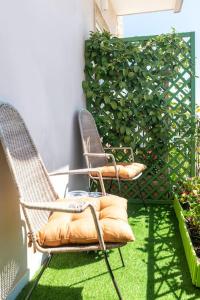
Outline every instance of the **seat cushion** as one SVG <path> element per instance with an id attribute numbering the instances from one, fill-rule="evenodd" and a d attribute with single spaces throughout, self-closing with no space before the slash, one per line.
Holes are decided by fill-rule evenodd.
<path id="1" fill-rule="evenodd" d="M 117 164 L 117 168 L 119 176 L 119 178 L 124 179 L 133 179 L 141 173 L 146 169 L 146 166 L 143 164 L 134 162 L 132 163 L 119 163 Z M 115 167 L 113 165 L 109 164 L 107 165 L 102 167 L 98 167 L 98 170 L 100 170 L 103 177 L 116 177 Z M 94 172 L 92 172 L 92 176 L 97 176 L 97 172 L 96 174 L 94 170 Z"/>
<path id="2" fill-rule="evenodd" d="M 52 247 L 71 244 L 84 244 L 97 243 L 98 239 L 94 221 L 89 207 L 83 213 L 73 213 L 53 212 L 49 217 L 48 223 L 43 226 L 37 234 L 37 241 L 42 247 L 48 246 Z M 127 211 L 127 200 L 117 196 L 110 195 L 108 196 L 104 196 L 97 198 L 89 198 L 89 197 L 79 200 L 77 199 L 73 201 L 90 202 L 94 206 L 98 217 L 103 236 L 105 242 L 124 242 L 133 241 L 134 237 L 130 225 L 128 224 Z M 61 201 L 68 201 L 66 200 L 58 200 Z"/>

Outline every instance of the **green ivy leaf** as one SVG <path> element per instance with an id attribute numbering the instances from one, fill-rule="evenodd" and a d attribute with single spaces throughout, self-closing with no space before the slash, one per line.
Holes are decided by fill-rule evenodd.
<path id="1" fill-rule="evenodd" d="M 126 144 L 127 144 L 131 141 L 131 137 L 126 135 L 124 138 L 125 145 Z"/>
<path id="2" fill-rule="evenodd" d="M 88 87 L 88 82 L 87 81 L 83 81 L 82 84 L 83 90 L 86 91 Z"/>
<path id="3" fill-rule="evenodd" d="M 111 101 L 110 106 L 111 104 L 112 109 L 115 110 L 117 109 L 117 105 L 116 101 Z"/>
<path id="4" fill-rule="evenodd" d="M 111 103 L 110 102 L 110 97 L 108 96 L 104 96 L 104 102 L 107 104 Z"/>
<path id="5" fill-rule="evenodd" d="M 125 105 L 125 99 L 120 99 L 120 104 L 123 108 Z"/>
<path id="6" fill-rule="evenodd" d="M 87 98 L 92 98 L 93 96 L 93 92 L 90 90 L 89 89 L 86 93 Z"/>
<path id="7" fill-rule="evenodd" d="M 134 72 L 129 72 L 128 75 L 129 78 L 133 78 L 134 76 Z"/>
<path id="8" fill-rule="evenodd" d="M 126 129 L 126 127 L 125 126 L 121 126 L 120 129 L 120 133 L 123 134 L 125 133 Z"/>
<path id="9" fill-rule="evenodd" d="M 139 66 L 135 65 L 134 67 L 134 71 L 136 74 L 139 70 Z"/>
<path id="10" fill-rule="evenodd" d="M 119 86 L 120 86 L 121 89 L 126 88 L 126 83 L 124 82 L 120 82 Z"/>
<path id="11" fill-rule="evenodd" d="M 132 130 L 128 127 L 126 127 L 126 135 L 128 136 L 132 135 Z"/>

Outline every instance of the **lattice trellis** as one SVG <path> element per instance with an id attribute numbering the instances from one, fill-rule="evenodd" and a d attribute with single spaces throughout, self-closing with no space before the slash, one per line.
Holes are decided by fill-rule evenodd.
<path id="1" fill-rule="evenodd" d="M 190 60 L 190 66 L 183 63 L 184 59 L 181 55 L 177 55 L 176 62 L 178 61 L 179 67 L 178 76 L 164 85 L 160 86 L 159 81 L 152 78 L 154 89 L 154 94 L 158 90 L 161 97 L 165 99 L 166 106 L 170 109 L 171 113 L 161 116 L 166 119 L 166 123 L 170 124 L 170 130 L 162 133 L 166 139 L 166 145 L 159 148 L 158 143 L 156 146 L 156 156 L 153 150 L 153 142 L 152 135 L 139 126 L 135 127 L 134 131 L 137 138 L 137 145 L 139 145 L 139 150 L 135 148 L 135 160 L 140 161 L 144 163 L 150 161 L 148 165 L 148 169 L 140 180 L 140 184 L 143 196 L 148 201 L 153 201 L 158 202 L 171 200 L 172 196 L 172 188 L 175 183 L 184 176 L 193 176 L 195 173 L 195 145 L 193 136 L 194 134 L 194 122 L 193 118 L 195 114 L 195 79 L 194 75 L 195 71 L 194 67 L 195 65 L 195 38 L 194 33 L 185 33 L 179 34 L 187 46 L 188 51 L 185 55 Z M 136 182 L 129 182 L 121 182 L 121 190 L 124 197 L 136 200 L 140 199 L 139 191 Z M 143 43 L 148 41 L 151 37 L 137 37 L 125 39 L 127 43 Z M 115 156 L 118 161 L 130 161 L 126 153 L 115 153 Z M 95 105 L 88 100 L 88 108 L 93 114 Z M 117 183 L 113 182 L 111 192 L 118 193 Z M 99 121 L 99 117 L 94 115 L 96 118 L 97 126 L 103 126 Z M 102 116 L 108 113 L 102 110 Z M 113 114 L 109 116 L 113 119 Z M 107 187 L 110 187 L 108 182 Z"/>

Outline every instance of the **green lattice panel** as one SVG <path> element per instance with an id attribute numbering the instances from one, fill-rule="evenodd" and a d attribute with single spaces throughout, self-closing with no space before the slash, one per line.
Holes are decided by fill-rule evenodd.
<path id="1" fill-rule="evenodd" d="M 196 152 L 195 150 L 196 156 L 196 175 L 199 176 L 200 176 L 200 119 L 198 119 L 197 122 L 197 137 L 198 135 L 196 146 Z"/>
<path id="2" fill-rule="evenodd" d="M 190 66 L 183 63 L 184 60 L 181 54 L 176 57 L 179 65 L 179 71 L 178 75 L 164 86 L 160 86 L 159 81 L 152 80 L 153 84 L 151 88 L 153 92 L 159 91 L 160 95 L 167 103 L 167 107 L 171 109 L 171 113 L 163 116 L 170 125 L 171 130 L 165 133 L 166 141 L 166 145 L 162 147 L 157 146 L 156 151 L 156 157 L 153 153 L 153 141 L 150 133 L 139 126 L 135 129 L 135 133 L 137 141 L 138 149 L 134 149 L 135 155 L 135 160 L 139 162 L 146 163 L 148 167 L 140 181 L 141 188 L 143 196 L 147 201 L 154 201 L 159 202 L 165 200 L 172 200 L 172 189 L 174 184 L 183 177 L 187 176 L 191 176 L 195 174 L 195 146 L 193 138 L 194 133 L 193 128 L 193 117 L 195 113 L 194 71 L 194 62 L 195 58 L 194 47 L 194 33 L 180 34 L 184 43 L 186 43 L 188 51 L 186 55 L 190 62 Z M 135 200 L 139 200 L 140 196 L 136 182 L 121 182 L 121 191 L 123 196 Z M 94 112 L 94 105 L 88 100 L 88 109 L 93 113 L 96 118 L 97 127 L 99 127 L 99 118 L 103 118 L 106 113 L 106 118 L 109 114 L 102 109 L 101 116 L 96 116 Z M 137 38 L 130 38 L 125 41 L 128 43 L 141 43 L 148 42 L 149 37 L 139 37 Z M 116 154 L 116 161 L 129 161 L 130 157 L 125 153 L 121 153 Z M 117 184 L 113 181 L 111 192 L 117 195 L 118 191 Z M 186 115 L 188 120 L 185 124 L 183 115 Z M 110 114 L 110 118 L 116 118 L 118 117 Z M 105 186 L 109 189 L 109 182 Z"/>

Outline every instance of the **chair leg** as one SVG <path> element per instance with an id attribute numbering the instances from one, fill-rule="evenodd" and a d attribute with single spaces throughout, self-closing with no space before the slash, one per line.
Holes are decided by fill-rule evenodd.
<path id="1" fill-rule="evenodd" d="M 66 197 L 68 186 L 68 184 L 66 184 L 64 192 L 64 199 Z"/>
<path id="2" fill-rule="evenodd" d="M 25 299 L 25 300 L 29 300 L 31 296 L 33 291 L 36 287 L 41 277 L 45 270 L 48 266 L 52 258 L 53 254 L 49 254 L 49 255 L 42 267 L 33 284 L 33 285 L 29 291 Z"/>
<path id="3" fill-rule="evenodd" d="M 90 179 L 89 186 L 89 192 L 92 192 L 92 188 L 94 183 L 94 180 L 92 179 Z"/>
<path id="4" fill-rule="evenodd" d="M 147 206 L 146 201 L 145 201 L 141 191 L 141 187 L 139 182 L 140 181 L 136 180 L 139 192 L 140 196 L 140 198 L 141 198 L 145 208 L 147 208 Z"/>
<path id="5" fill-rule="evenodd" d="M 124 259 L 123 258 L 122 253 L 120 248 L 118 248 L 118 250 L 122 264 L 123 267 L 125 267 Z"/>
<path id="6" fill-rule="evenodd" d="M 113 180 L 111 178 L 110 183 L 110 185 L 108 191 L 109 194 L 111 192 Z"/>
<path id="7" fill-rule="evenodd" d="M 109 272 L 114 286 L 119 299 L 120 300 L 124 299 L 122 297 L 116 281 L 112 270 L 110 266 L 108 258 L 107 253 L 106 251 L 103 251 L 106 264 L 107 268 Z"/>
<path id="8" fill-rule="evenodd" d="M 121 185 L 120 180 L 117 180 L 118 183 L 118 187 L 119 195 L 121 195 Z"/>

